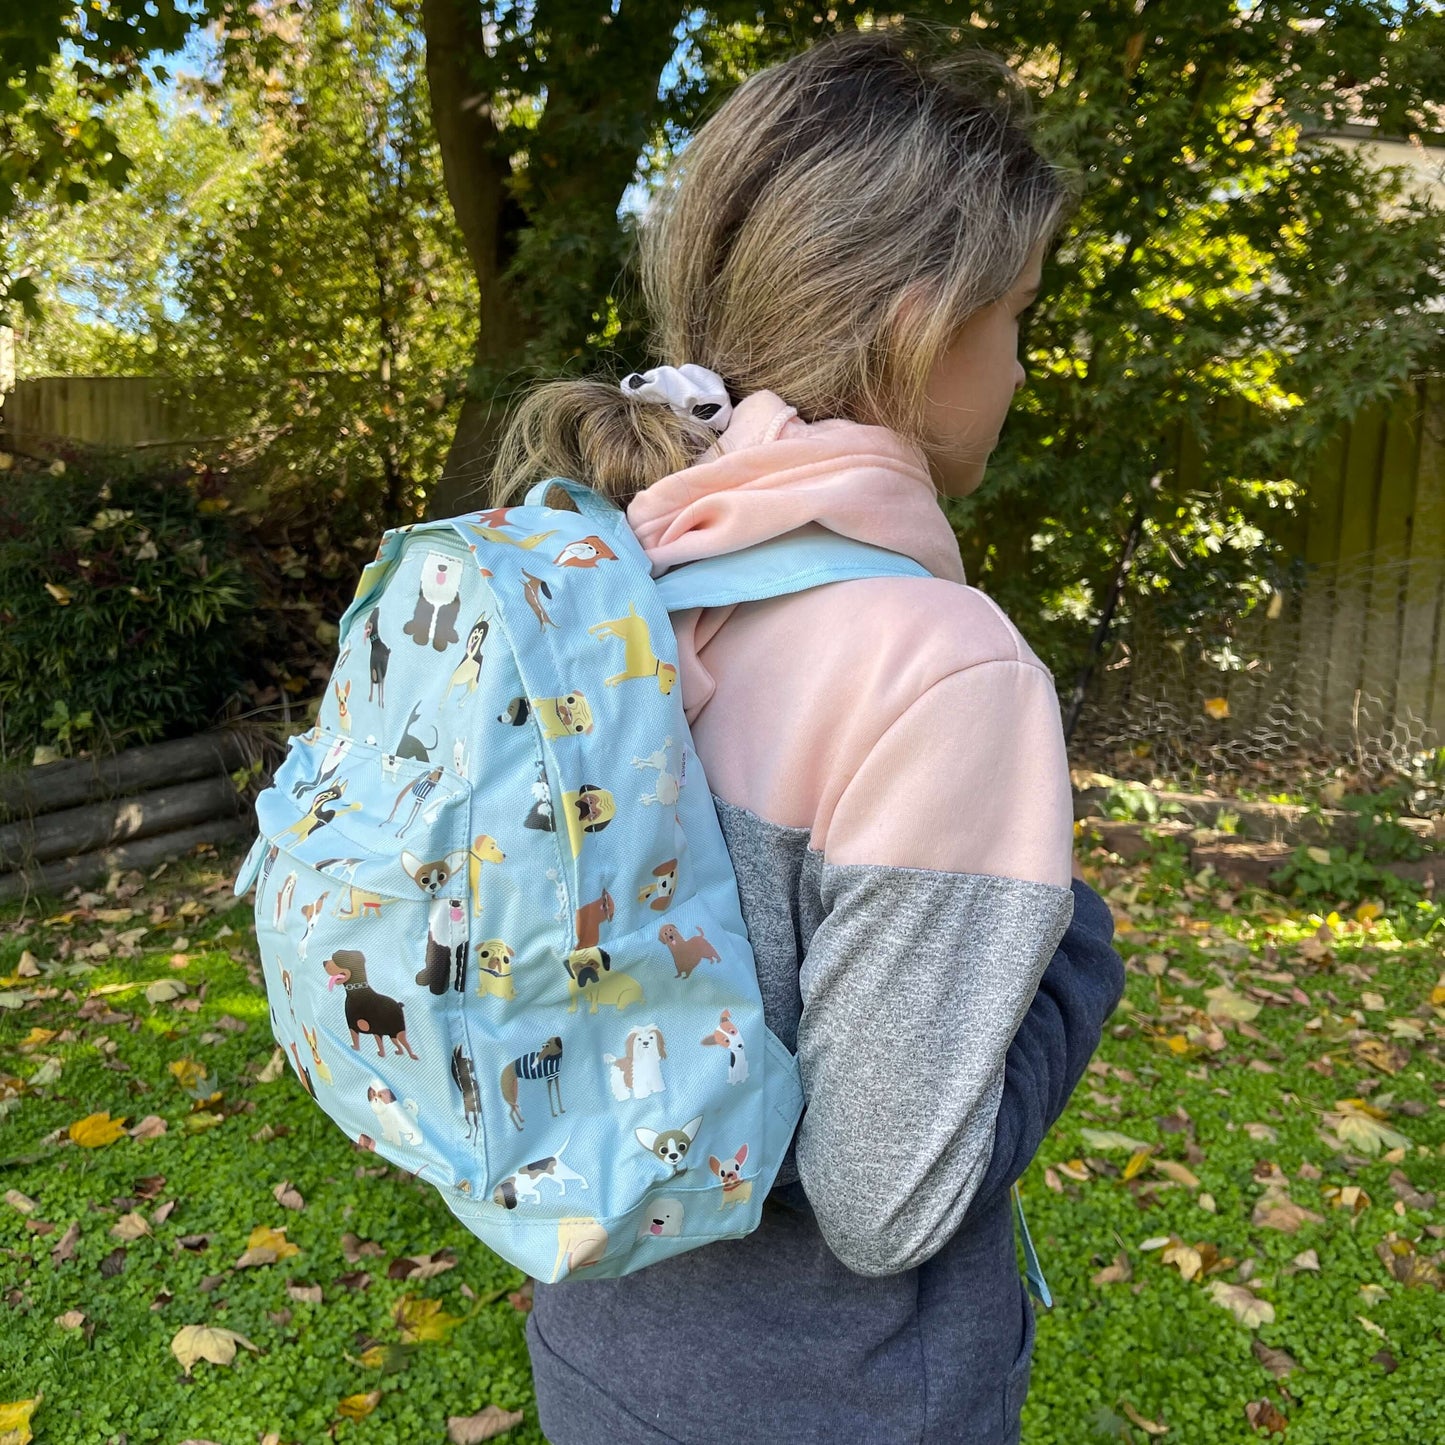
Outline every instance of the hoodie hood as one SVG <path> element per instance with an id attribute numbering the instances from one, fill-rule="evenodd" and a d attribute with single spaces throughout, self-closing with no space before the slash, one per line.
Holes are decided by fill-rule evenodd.
<path id="1" fill-rule="evenodd" d="M 843 536 L 907 555 L 938 577 L 962 583 L 965 579 L 957 540 L 938 500 L 924 453 L 889 429 L 836 418 L 807 423 L 774 392 L 753 392 L 736 405 L 728 428 L 691 466 L 660 479 L 637 494 L 626 509 L 627 519 L 650 561 L 654 578 L 678 564 L 735 551 L 814 523 Z"/>

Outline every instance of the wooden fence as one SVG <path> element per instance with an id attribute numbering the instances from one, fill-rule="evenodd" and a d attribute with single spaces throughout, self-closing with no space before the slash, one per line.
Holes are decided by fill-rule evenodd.
<path id="1" fill-rule="evenodd" d="M 81 442 L 99 446 L 145 447 L 162 445 L 186 435 L 184 420 L 164 399 L 161 380 L 148 377 L 51 377 L 16 381 L 15 388 L 5 399 L 0 430 L 11 449 L 46 457 L 69 443 Z"/>

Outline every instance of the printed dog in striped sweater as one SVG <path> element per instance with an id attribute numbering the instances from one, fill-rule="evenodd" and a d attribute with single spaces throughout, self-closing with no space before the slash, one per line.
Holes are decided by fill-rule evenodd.
<path id="1" fill-rule="evenodd" d="M 519 1079 L 542 1079 L 546 1081 L 549 1106 L 554 1118 L 565 1111 L 562 1106 L 559 1077 L 563 1046 L 560 1037 L 552 1036 L 539 1049 L 518 1057 L 506 1065 L 500 1075 L 500 1090 L 504 1101 L 508 1106 L 511 1119 L 518 1131 L 524 1129 L 524 1120 L 518 1104 Z"/>

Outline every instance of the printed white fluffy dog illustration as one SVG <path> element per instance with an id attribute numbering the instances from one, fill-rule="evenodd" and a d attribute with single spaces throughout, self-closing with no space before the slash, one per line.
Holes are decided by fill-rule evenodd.
<path id="1" fill-rule="evenodd" d="M 368 1086 L 367 1097 L 380 1125 L 384 1141 L 395 1144 L 406 1142 L 415 1144 L 421 1142 L 421 1133 L 415 1122 L 420 1108 L 414 1100 L 407 1099 L 404 1106 L 397 1100 L 395 1094 L 378 1079 L 373 1078 Z"/>
<path id="2" fill-rule="evenodd" d="M 731 1085 L 743 1083 L 748 1075 L 748 1070 L 743 1039 L 731 1019 L 729 1010 L 724 1009 L 721 1014 L 719 1027 L 711 1034 L 702 1038 L 700 1042 L 706 1046 L 714 1045 L 728 1048 L 728 1066 L 727 1083 Z"/>
<path id="3" fill-rule="evenodd" d="M 684 1215 L 683 1204 L 675 1198 L 667 1197 L 651 1201 L 645 1208 L 637 1235 L 639 1239 L 647 1237 L 677 1237 L 681 1232 Z"/>
<path id="4" fill-rule="evenodd" d="M 604 1052 L 604 1061 L 610 1066 L 609 1077 L 614 1097 L 619 1100 L 644 1098 L 665 1090 L 660 1064 L 667 1056 L 663 1034 L 655 1024 L 634 1028 L 627 1035 L 623 1054 L 620 1058 Z"/>

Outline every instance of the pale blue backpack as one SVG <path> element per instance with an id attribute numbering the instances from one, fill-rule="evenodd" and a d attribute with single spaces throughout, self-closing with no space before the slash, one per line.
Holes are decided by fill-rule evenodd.
<path id="1" fill-rule="evenodd" d="M 238 897 L 258 881 L 254 916 L 274 1032 L 306 1089 L 354 1142 L 435 1185 L 456 1217 L 500 1256 L 542 1281 L 623 1275 L 687 1250 L 754 1230 L 804 1106 L 796 1058 L 768 1031 L 730 859 L 683 711 L 670 612 L 777 596 L 849 577 L 930 574 L 913 560 L 811 527 L 743 551 L 678 567 L 658 580 L 619 508 L 580 483 L 552 478 L 530 489 L 525 504 L 388 530 L 339 625 L 339 656 L 314 728 L 290 739 L 287 756 L 255 803 L 260 832 L 233 885 Z"/>

